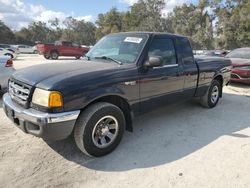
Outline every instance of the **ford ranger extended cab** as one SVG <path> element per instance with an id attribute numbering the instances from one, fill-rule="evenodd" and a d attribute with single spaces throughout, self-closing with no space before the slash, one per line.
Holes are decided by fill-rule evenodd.
<path id="1" fill-rule="evenodd" d="M 89 48 L 85 47 L 81 47 L 80 45 L 65 41 L 56 41 L 55 44 L 37 44 L 37 52 L 38 50 L 39 54 L 44 55 L 44 58 L 49 59 L 58 59 L 59 56 L 72 56 L 76 58 L 76 59 L 80 59 L 80 57 L 84 56 L 89 50 Z"/>
<path id="2" fill-rule="evenodd" d="M 48 140 L 57 140 L 64 139 L 73 134 L 76 144 L 81 151 L 90 156 L 102 156 L 111 152 L 118 146 L 125 130 L 133 131 L 132 123 L 133 117 L 160 106 L 189 99 L 198 98 L 203 106 L 210 108 L 215 107 L 222 95 L 222 87 L 228 83 L 230 78 L 231 61 L 225 58 L 206 57 L 194 58 L 189 40 L 183 36 L 163 33 L 129 32 L 108 35 L 100 40 L 86 55 L 85 60 L 78 63 L 64 63 L 60 65 L 56 63 L 34 66 L 18 71 L 10 78 L 8 92 L 3 97 L 3 106 L 6 114 L 23 132 Z"/>

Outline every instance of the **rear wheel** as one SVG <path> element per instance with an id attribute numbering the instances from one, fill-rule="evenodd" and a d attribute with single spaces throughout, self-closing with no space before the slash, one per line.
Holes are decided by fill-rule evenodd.
<path id="1" fill-rule="evenodd" d="M 104 102 L 100 102 L 90 106 L 82 112 L 77 120 L 74 131 L 74 136 L 76 144 L 81 151 L 88 155 L 97 157 L 105 155 L 113 151 L 117 147 L 121 140 L 124 132 L 125 124 L 125 120 L 124 115 L 120 108 L 112 104 Z"/>
<path id="2" fill-rule="evenodd" d="M 50 55 L 53 60 L 54 60 L 58 59 L 59 55 L 58 52 L 54 51 L 53 52 L 52 51 Z"/>
<path id="3" fill-rule="evenodd" d="M 220 97 L 220 93 L 222 90 L 222 84 L 218 81 L 217 80 L 213 80 L 206 94 L 202 97 L 201 98 L 200 103 L 201 101 L 201 105 L 208 108 L 212 108 L 216 106 L 218 102 Z"/>

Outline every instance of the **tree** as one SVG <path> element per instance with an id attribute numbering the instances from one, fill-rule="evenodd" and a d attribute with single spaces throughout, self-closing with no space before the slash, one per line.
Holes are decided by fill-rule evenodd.
<path id="1" fill-rule="evenodd" d="M 96 27 L 93 23 L 89 22 L 85 22 L 84 20 L 77 20 L 71 17 L 69 17 L 64 20 L 65 29 L 63 29 L 62 34 L 60 39 L 74 42 L 80 44 L 89 45 L 93 45 L 95 42 L 95 33 Z"/>
<path id="2" fill-rule="evenodd" d="M 8 26 L 6 26 L 0 19 L 0 43 L 13 43 L 15 40 L 15 38 L 14 34 Z"/>
<path id="3" fill-rule="evenodd" d="M 184 4 L 181 6 L 174 8 L 174 11 L 169 16 L 172 22 L 173 31 L 178 34 L 189 36 L 192 43 L 194 49 L 212 49 L 213 47 L 213 18 L 209 13 L 209 2 L 205 0 L 200 0 L 198 5 L 190 4 L 191 5 Z"/>
<path id="4" fill-rule="evenodd" d="M 158 31 L 156 32 L 164 31 L 165 28 L 163 23 L 165 21 L 162 16 L 162 10 L 164 9 L 165 5 L 165 1 L 163 0 L 139 0 L 139 1 L 132 6 L 131 5 L 131 10 L 124 15 L 124 20 L 123 18 L 124 24 L 124 28 L 131 31 L 139 30 L 140 31 Z"/>
<path id="5" fill-rule="evenodd" d="M 227 0 L 225 3 L 221 3 L 221 1 L 215 3 L 216 7 L 215 11 L 218 18 L 218 20 L 216 24 L 217 36 L 216 45 L 221 48 L 228 49 L 232 49 L 240 47 L 249 46 L 250 42 L 250 1 L 248 0 L 230 0 L 232 1 Z"/>
<path id="6" fill-rule="evenodd" d="M 59 19 L 57 18 L 53 19 L 48 21 L 48 22 L 50 25 L 49 24 L 50 32 L 48 36 L 48 41 L 56 41 L 60 39 L 62 35 L 63 29 L 61 28 L 61 24 Z"/>
<path id="7" fill-rule="evenodd" d="M 110 33 L 116 33 L 122 31 L 122 19 L 123 13 L 117 12 L 119 11 L 115 8 L 112 8 L 110 11 L 105 14 L 99 14 L 96 23 L 97 27 L 96 32 L 96 38 L 97 40 L 106 35 Z"/>
<path id="8" fill-rule="evenodd" d="M 24 28 L 21 29 L 21 30 L 15 33 L 16 42 L 19 44 L 27 44 L 31 45 L 29 44 L 34 44 L 30 39 L 31 34 L 29 30 L 30 29 Z"/>
<path id="9" fill-rule="evenodd" d="M 51 29 L 47 27 L 46 23 L 45 22 L 37 21 L 39 22 L 34 22 L 29 25 L 27 29 L 29 30 L 30 36 L 29 35 L 30 41 L 32 41 L 34 43 L 38 41 L 45 42 L 50 42 L 48 36 L 50 35 L 51 31 Z"/>

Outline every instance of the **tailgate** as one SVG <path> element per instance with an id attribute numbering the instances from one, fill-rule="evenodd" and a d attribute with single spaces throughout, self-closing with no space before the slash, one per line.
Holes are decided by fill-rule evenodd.
<path id="1" fill-rule="evenodd" d="M 35 45 L 37 46 L 37 51 L 42 54 L 45 52 L 45 44 L 39 44 Z"/>
<path id="2" fill-rule="evenodd" d="M 37 44 L 37 49 L 40 55 L 41 54 L 49 53 L 52 47 L 54 47 L 54 44 Z"/>

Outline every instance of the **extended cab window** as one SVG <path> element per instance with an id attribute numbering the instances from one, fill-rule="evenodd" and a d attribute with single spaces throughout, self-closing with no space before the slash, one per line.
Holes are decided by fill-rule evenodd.
<path id="1" fill-rule="evenodd" d="M 191 46 L 189 40 L 186 38 L 177 38 L 176 41 L 178 53 L 181 54 L 182 62 L 185 64 L 193 64 L 194 62 L 193 54 Z"/>
<path id="2" fill-rule="evenodd" d="M 168 65 L 177 64 L 175 48 L 174 49 L 174 44 L 172 39 L 168 38 L 154 38 L 151 44 L 149 49 L 148 56 L 161 56 L 163 60 L 163 65 Z"/>
<path id="3" fill-rule="evenodd" d="M 70 42 L 63 42 L 63 45 L 68 47 L 72 47 L 72 43 Z"/>

